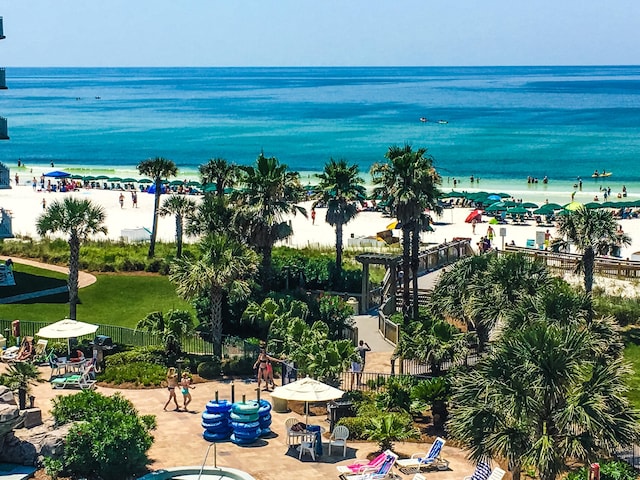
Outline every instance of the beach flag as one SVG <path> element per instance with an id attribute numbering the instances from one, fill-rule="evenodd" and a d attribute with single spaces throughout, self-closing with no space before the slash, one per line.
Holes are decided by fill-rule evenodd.
<path id="1" fill-rule="evenodd" d="M 489 464 L 481 461 L 477 465 L 475 470 L 472 476 L 471 475 L 471 480 L 487 480 L 491 474 L 491 468 Z"/>

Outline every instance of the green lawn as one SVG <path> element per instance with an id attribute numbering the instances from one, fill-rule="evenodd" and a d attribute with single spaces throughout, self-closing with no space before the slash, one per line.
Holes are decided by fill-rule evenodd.
<path id="1" fill-rule="evenodd" d="M 81 304 L 78 305 L 77 319 L 89 322 L 135 328 L 136 323 L 150 312 L 159 310 L 165 312 L 171 309 L 182 309 L 190 311 L 195 315 L 195 311 L 191 305 L 177 296 L 175 292 L 175 286 L 164 276 L 148 274 L 96 274 L 97 282 L 89 287 L 80 289 L 79 293 Z M 0 306 L 0 317 L 7 319 L 17 319 L 39 321 L 56 321 L 68 316 L 68 295 L 55 295 L 17 304 L 8 304 Z M 4 297 L 30 291 L 56 287 L 64 284 L 60 279 L 66 279 L 66 275 L 16 264 L 16 287 L 1 287 L 0 296 Z"/>
<path id="2" fill-rule="evenodd" d="M 627 344 L 624 351 L 624 359 L 632 366 L 632 372 L 627 379 L 627 385 L 629 386 L 629 390 L 627 393 L 627 397 L 636 409 L 640 409 L 640 345 L 632 344 Z"/>

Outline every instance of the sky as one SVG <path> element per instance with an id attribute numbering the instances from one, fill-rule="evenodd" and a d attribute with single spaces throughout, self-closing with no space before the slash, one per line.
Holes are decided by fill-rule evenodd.
<path id="1" fill-rule="evenodd" d="M 640 0 L 529 0 L 121 0 L 3 0 L 0 5 L 6 39 L 0 42 L 0 64 L 7 67 L 30 66 L 425 66 L 531 65 L 640 65 Z"/>

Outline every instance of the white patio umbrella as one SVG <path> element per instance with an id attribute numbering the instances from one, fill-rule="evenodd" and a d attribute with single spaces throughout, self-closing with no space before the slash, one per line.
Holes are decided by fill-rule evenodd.
<path id="1" fill-rule="evenodd" d="M 271 395 L 273 397 L 287 400 L 300 401 L 305 401 L 306 421 L 304 422 L 308 424 L 308 402 L 318 402 L 334 400 L 342 397 L 345 392 L 341 390 L 311 378 L 307 377 L 291 383 L 275 388 Z"/>
<path id="2" fill-rule="evenodd" d="M 36 334 L 37 336 L 51 339 L 72 338 L 95 333 L 99 327 L 96 325 L 69 319 L 64 319 L 41 328 Z M 70 354 L 70 347 L 68 341 L 68 351 Z"/>

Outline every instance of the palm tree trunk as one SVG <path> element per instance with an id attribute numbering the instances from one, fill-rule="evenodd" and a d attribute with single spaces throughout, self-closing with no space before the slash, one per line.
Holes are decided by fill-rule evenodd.
<path id="1" fill-rule="evenodd" d="M 336 226 L 336 280 L 339 282 L 342 278 L 342 266 L 343 244 L 343 226 L 341 223 L 337 223 Z"/>
<path id="2" fill-rule="evenodd" d="M 411 232 L 410 228 L 404 222 L 402 230 L 403 234 L 403 263 L 402 267 L 403 271 L 403 303 L 402 310 L 404 321 L 408 323 L 410 319 L 410 291 L 409 287 L 410 283 L 410 243 L 411 245 L 410 236 Z"/>
<path id="3" fill-rule="evenodd" d="M 153 258 L 155 254 L 155 245 L 157 236 L 158 216 L 158 212 L 160 204 L 161 187 L 162 187 L 160 178 L 157 178 L 155 183 L 154 208 L 152 230 L 149 249 L 148 258 Z"/>
<path id="4" fill-rule="evenodd" d="M 180 258 L 182 254 L 183 226 L 182 215 L 176 215 L 176 237 L 177 249 L 176 258 Z"/>
<path id="5" fill-rule="evenodd" d="M 216 288 L 212 288 L 210 291 L 210 299 L 211 309 L 210 316 L 212 331 L 212 338 L 214 353 L 218 358 L 222 358 L 222 299 L 223 301 L 222 291 Z"/>
<path id="6" fill-rule="evenodd" d="M 412 294 L 413 318 L 416 322 L 419 318 L 419 306 L 418 283 L 419 254 L 420 232 L 420 227 L 416 224 L 412 230 L 411 251 L 411 265 L 413 289 Z"/>
<path id="7" fill-rule="evenodd" d="M 74 232 L 69 239 L 70 254 L 69 261 L 69 274 L 68 278 L 69 300 L 69 318 L 75 321 L 77 313 L 78 294 L 79 284 L 78 286 L 79 267 L 80 241 Z"/>
<path id="8" fill-rule="evenodd" d="M 262 251 L 262 260 L 261 264 L 262 270 L 262 279 L 263 289 L 266 293 L 270 290 L 272 275 L 272 253 L 273 245 L 267 242 L 267 244 L 263 246 Z"/>
<path id="9" fill-rule="evenodd" d="M 595 253 L 592 246 L 588 246 L 585 250 L 583 256 L 584 280 L 585 291 L 587 294 L 587 320 L 590 324 L 593 319 L 594 314 L 593 309 L 592 294 L 594 273 Z"/>

